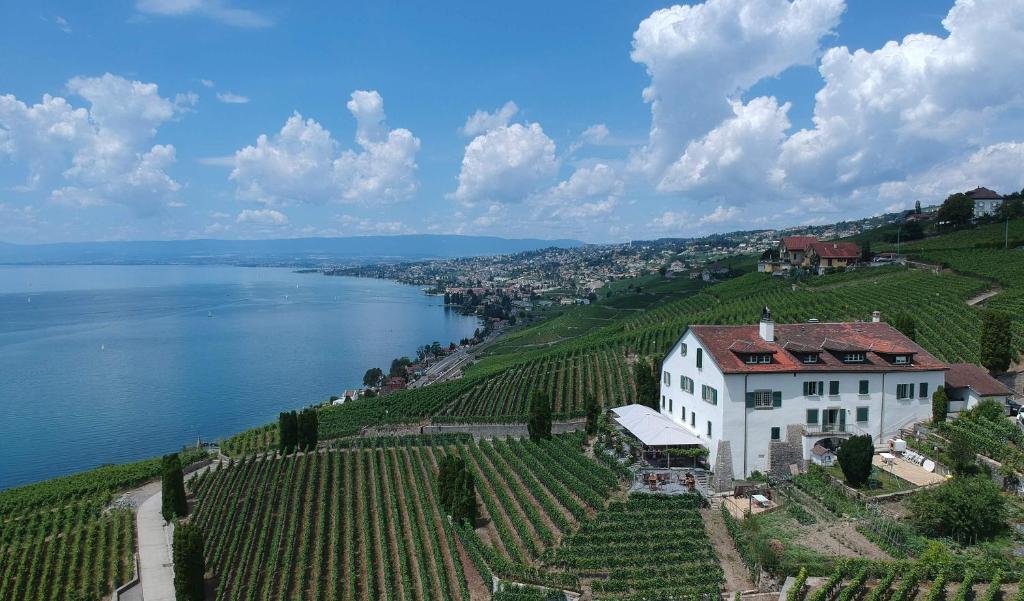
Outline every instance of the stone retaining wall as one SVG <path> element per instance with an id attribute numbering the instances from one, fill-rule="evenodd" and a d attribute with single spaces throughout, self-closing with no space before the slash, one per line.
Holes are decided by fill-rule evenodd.
<path id="1" fill-rule="evenodd" d="M 431 424 L 423 426 L 419 431 L 424 434 L 468 433 L 479 438 L 488 438 L 514 436 L 521 437 L 529 436 L 527 424 L 523 423 L 491 424 L 468 423 L 466 424 Z M 585 419 L 579 419 L 565 422 L 553 422 L 552 427 L 552 434 L 559 434 L 585 429 Z"/>

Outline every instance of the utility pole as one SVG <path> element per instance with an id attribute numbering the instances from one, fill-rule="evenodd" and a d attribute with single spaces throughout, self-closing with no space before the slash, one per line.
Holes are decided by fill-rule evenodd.
<path id="1" fill-rule="evenodd" d="M 1009 211 L 1004 208 L 1006 215 L 1005 219 L 1004 236 L 1004 250 L 1008 250 L 1008 231 Z M 1004 199 L 1004 203 L 1006 202 Z"/>

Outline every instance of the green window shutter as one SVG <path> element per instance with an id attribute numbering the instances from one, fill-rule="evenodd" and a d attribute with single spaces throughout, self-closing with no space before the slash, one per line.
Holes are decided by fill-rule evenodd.
<path id="1" fill-rule="evenodd" d="M 712 391 L 712 404 L 716 405 L 718 404 L 718 400 L 717 389 L 712 388 L 711 393 Z"/>
<path id="2" fill-rule="evenodd" d="M 919 395 L 922 399 L 923 398 L 928 396 L 928 384 L 926 383 L 921 383 L 919 386 Z"/>
<path id="3" fill-rule="evenodd" d="M 859 422 L 867 422 L 869 414 L 869 407 L 858 407 L 856 410 L 856 420 Z"/>
<path id="4" fill-rule="evenodd" d="M 844 431 L 846 419 L 846 409 L 839 409 L 839 420 L 841 431 Z"/>
<path id="5" fill-rule="evenodd" d="M 825 390 L 824 381 L 819 381 L 818 384 L 818 389 L 817 391 L 818 395 L 825 395 Z"/>
<path id="6" fill-rule="evenodd" d="M 865 395 L 869 394 L 869 380 L 859 380 L 859 394 Z"/>
<path id="7" fill-rule="evenodd" d="M 839 395 L 839 381 L 829 381 L 829 395 Z"/>
<path id="8" fill-rule="evenodd" d="M 818 424 L 818 409 L 808 409 L 806 413 L 806 424 Z"/>
<path id="9" fill-rule="evenodd" d="M 780 408 L 782 403 L 782 395 L 781 391 L 772 391 L 772 406 L 775 408 Z"/>
<path id="10" fill-rule="evenodd" d="M 771 430 L 771 440 L 775 441 L 780 440 L 781 436 L 781 432 L 779 427 L 772 427 Z"/>
<path id="11" fill-rule="evenodd" d="M 745 403 L 747 408 L 752 408 L 755 406 L 754 393 L 752 392 L 747 392 L 745 396 Z"/>
<path id="12" fill-rule="evenodd" d="M 701 348 L 697 348 L 696 360 L 696 364 L 697 368 L 702 368 L 702 363 L 703 353 Z"/>

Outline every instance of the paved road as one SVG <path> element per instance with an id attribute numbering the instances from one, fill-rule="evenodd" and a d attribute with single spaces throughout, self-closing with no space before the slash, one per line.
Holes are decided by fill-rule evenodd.
<path id="1" fill-rule="evenodd" d="M 138 535 L 140 578 L 144 601 L 174 601 L 175 595 L 173 580 L 172 546 L 173 536 L 173 524 L 165 524 L 161 512 L 160 482 L 146 486 L 153 488 L 152 494 L 139 506 L 136 516 Z"/>

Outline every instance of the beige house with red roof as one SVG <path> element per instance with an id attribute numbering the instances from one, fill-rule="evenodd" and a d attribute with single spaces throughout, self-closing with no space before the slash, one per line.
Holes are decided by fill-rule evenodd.
<path id="1" fill-rule="evenodd" d="M 857 244 L 850 242 L 825 242 L 817 241 L 809 245 L 806 255 L 809 265 L 817 269 L 819 275 L 829 269 L 844 268 L 859 261 L 863 251 Z"/>
<path id="2" fill-rule="evenodd" d="M 807 266 L 807 252 L 811 244 L 817 241 L 817 238 L 813 236 L 788 236 L 782 238 L 779 244 L 779 250 L 780 258 L 783 263 L 793 267 Z"/>
<path id="3" fill-rule="evenodd" d="M 755 471 L 786 474 L 791 464 L 804 465 L 816 444 L 833 450 L 851 435 L 869 434 L 876 444 L 883 444 L 903 427 L 931 416 L 931 394 L 945 382 L 946 365 L 876 316 L 871 322 L 774 324 L 767 307 L 759 324 L 734 326 L 694 325 L 685 330 L 662 363 L 661 413 L 706 445 L 718 489 L 728 489 L 733 478 L 745 478 Z"/>

